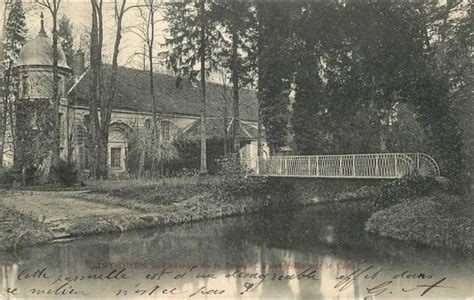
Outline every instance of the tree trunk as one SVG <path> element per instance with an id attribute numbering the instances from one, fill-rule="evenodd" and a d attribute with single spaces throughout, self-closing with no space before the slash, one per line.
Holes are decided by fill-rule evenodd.
<path id="1" fill-rule="evenodd" d="M 3 167 L 3 159 L 4 151 L 5 147 L 4 146 L 6 142 L 6 130 L 8 114 L 8 107 L 7 100 L 8 102 L 6 95 L 4 95 L 3 100 L 2 121 L 2 125 L 0 129 L 0 138 L 2 138 L 2 142 L 0 145 L 0 168 Z"/>
<path id="2" fill-rule="evenodd" d="M 264 9 L 263 4 L 258 4 L 257 11 L 258 26 L 257 51 L 257 61 L 258 77 L 257 86 L 258 90 L 257 95 L 258 106 L 257 117 L 257 158 L 260 159 L 263 155 L 263 148 L 261 139 L 262 131 L 261 100 L 261 96 L 263 85 L 262 79 L 263 75 L 262 68 L 263 39 L 263 27 L 262 10 Z"/>
<path id="3" fill-rule="evenodd" d="M 111 114 L 116 93 L 118 64 L 118 57 L 122 35 L 122 22 L 125 11 L 126 0 L 123 0 L 120 9 L 116 6 L 117 12 L 117 26 L 113 52 L 112 67 L 108 91 L 108 96 L 105 103 L 101 108 L 101 131 L 99 145 L 100 152 L 99 167 L 99 176 L 103 178 L 108 178 L 108 141 L 111 118 Z M 114 5 L 118 5 L 116 1 Z M 99 28 L 99 35 L 101 31 Z"/>
<path id="4" fill-rule="evenodd" d="M 231 62 L 233 90 L 233 137 L 233 152 L 237 154 L 238 161 L 240 159 L 240 125 L 239 102 L 239 78 L 240 76 L 238 58 L 238 36 L 235 30 L 232 34 L 232 53 Z"/>
<path id="5" fill-rule="evenodd" d="M 92 12 L 91 40 L 90 45 L 91 75 L 91 96 L 92 94 L 90 105 L 91 127 L 91 144 L 89 148 L 90 150 L 90 168 L 92 178 L 97 178 L 101 175 L 98 173 L 100 162 L 100 154 L 101 150 L 100 143 L 100 125 L 98 113 L 98 110 L 100 98 L 100 83 L 101 47 L 99 33 L 99 22 L 98 18 L 99 12 L 99 7 L 97 4 L 97 0 L 91 0 Z"/>
<path id="6" fill-rule="evenodd" d="M 201 83 L 202 95 L 201 112 L 200 119 L 201 123 L 200 134 L 201 141 L 200 160 L 200 174 L 203 175 L 207 174 L 207 162 L 206 127 L 206 68 L 205 64 L 206 58 L 206 22 L 205 9 L 204 5 L 205 1 L 201 0 L 200 3 L 201 16 L 200 33 L 200 71 Z"/>
<path id="7" fill-rule="evenodd" d="M 53 131 L 52 154 L 50 177 L 54 180 L 57 180 L 55 172 L 60 160 L 60 120 L 59 111 L 60 105 L 59 84 L 60 76 L 59 78 L 58 59 L 59 55 L 58 42 L 57 23 L 57 19 L 58 7 L 56 3 L 57 0 L 53 0 L 53 7 L 51 11 L 53 22 L 53 29 L 52 33 L 53 45 L 53 114 Z"/>
<path id="8" fill-rule="evenodd" d="M 6 137 L 6 129 L 8 114 L 8 95 L 6 91 L 7 87 L 7 83 L 4 79 L 3 86 L 5 93 L 2 99 L 2 104 L 3 108 L 2 113 L 2 126 L 0 129 L 0 139 L 2 139 L 2 143 L 0 145 L 0 168 L 3 167 L 3 156 L 5 147 Z M 0 43 L 3 43 L 5 36 L 5 30 L 8 14 L 8 9 L 9 1 L 5 1 L 4 5 L 3 18 L 3 22 L 1 30 L 0 37 L 1 38 Z M 4 58 L 4 47 L 0 47 L 0 57 Z"/>
<path id="9" fill-rule="evenodd" d="M 155 25 L 155 21 L 154 17 L 155 9 L 153 0 L 149 2 L 149 25 L 150 23 L 149 31 L 148 40 L 146 41 L 148 49 L 149 74 L 150 94 L 152 101 L 153 126 L 152 139 L 152 144 L 154 148 L 158 149 L 159 153 L 159 160 L 163 159 L 162 158 L 162 149 L 160 148 L 161 142 L 161 138 L 159 133 L 158 122 L 158 114 L 157 101 L 156 96 L 154 90 L 154 66 L 153 49 L 154 43 Z M 155 167 L 155 163 L 153 160 L 152 165 L 152 173 L 156 172 Z M 160 169 L 159 172 L 162 173 L 162 164 L 159 163 L 158 165 Z"/>
<path id="10" fill-rule="evenodd" d="M 228 115 L 227 108 L 227 100 L 224 104 L 223 121 L 223 125 L 224 143 L 224 154 L 225 156 L 228 152 L 228 135 L 227 137 L 228 131 L 227 133 L 228 122 L 227 113 Z"/>

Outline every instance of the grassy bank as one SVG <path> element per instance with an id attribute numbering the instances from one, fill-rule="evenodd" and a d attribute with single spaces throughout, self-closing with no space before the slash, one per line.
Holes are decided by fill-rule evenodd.
<path id="1" fill-rule="evenodd" d="M 260 211 L 266 207 L 265 202 L 255 198 L 240 198 L 232 203 L 225 203 L 215 200 L 207 195 L 201 195 L 176 203 L 154 206 L 149 210 L 142 206 L 140 206 L 141 213 L 111 216 L 94 216 L 79 218 L 74 221 L 70 229 L 71 235 L 76 236 L 104 233 L 128 231 L 129 230 L 185 223 L 218 218 L 235 215 Z M 128 206 L 130 202 L 126 200 L 119 205 Z M 120 201 L 120 199 L 115 198 L 115 201 Z M 90 197 L 88 201 L 92 201 Z"/>
<path id="2" fill-rule="evenodd" d="M 179 179 L 167 181 L 120 185 L 100 185 L 88 192 L 75 194 L 74 197 L 79 200 L 111 206 L 122 207 L 135 211 L 137 213 L 112 216 L 92 216 L 76 220 L 71 228 L 71 235 L 83 235 L 127 230 L 165 225 L 170 225 L 217 218 L 254 212 L 275 207 L 270 205 L 266 192 L 266 182 L 255 182 L 254 180 L 241 178 L 238 180 L 239 192 L 229 191 L 229 186 L 236 186 L 236 182 L 224 181 L 220 178 L 211 178 L 204 182 L 186 181 Z M 255 189 L 259 189 L 263 192 L 255 193 Z"/>
<path id="3" fill-rule="evenodd" d="M 440 247 L 458 250 L 470 253 L 474 248 L 473 218 L 474 208 L 471 196 L 451 195 L 448 188 L 442 187 L 432 178 L 411 177 L 399 180 L 382 187 L 381 192 L 374 201 L 375 205 L 375 211 L 367 221 L 365 228 L 368 232 L 392 239 L 416 243 L 433 247 Z"/>
<path id="4" fill-rule="evenodd" d="M 0 195 L 0 206 L 2 211 L 0 233 L 1 250 L 33 245 L 65 237 L 75 237 L 94 234 L 108 233 L 197 221 L 255 212 L 265 209 L 271 209 L 275 207 L 271 205 L 266 193 L 266 183 L 251 179 L 241 178 L 235 181 L 209 177 L 204 181 L 195 178 L 163 179 L 153 181 L 135 180 L 87 182 L 87 190 L 80 191 L 10 190 Z M 281 200 L 276 200 L 277 206 L 282 208 Z M 233 189 L 237 187 L 239 192 Z"/>
<path id="5" fill-rule="evenodd" d="M 0 205 L 0 251 L 30 246 L 47 242 L 52 239 L 52 233 L 49 231 L 48 226 L 31 215 L 21 213 L 12 209 Z"/>
<path id="6" fill-rule="evenodd" d="M 375 213 L 370 217 L 366 224 L 366 230 L 372 233 L 376 233 L 382 236 L 410 242 L 415 242 L 426 245 L 436 247 L 444 247 L 452 249 L 458 249 L 467 252 L 471 252 L 474 246 L 473 227 L 472 203 L 470 209 L 468 201 L 463 201 L 457 196 L 440 195 L 438 196 L 429 197 L 418 199 L 412 199 Z"/>

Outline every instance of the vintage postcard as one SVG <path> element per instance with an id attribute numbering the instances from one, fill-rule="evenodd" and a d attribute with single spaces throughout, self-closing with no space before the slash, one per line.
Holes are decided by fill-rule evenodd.
<path id="1" fill-rule="evenodd" d="M 34 299 L 474 299 L 473 201 L 474 131 L 472 4 L 467 0 L 404 1 L 324 0 L 288 1 L 257 0 L 0 0 L 0 300 Z"/>

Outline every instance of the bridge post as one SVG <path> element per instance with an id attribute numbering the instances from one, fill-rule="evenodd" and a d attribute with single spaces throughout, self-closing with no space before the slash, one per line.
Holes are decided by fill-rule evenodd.
<path id="1" fill-rule="evenodd" d="M 308 156 L 308 175 L 311 176 L 311 158 L 312 157 Z"/>
<path id="2" fill-rule="evenodd" d="M 320 176 L 319 163 L 319 156 L 316 156 L 316 176 L 320 177 L 318 176 Z"/>
<path id="3" fill-rule="evenodd" d="M 352 155 L 352 156 L 353 169 L 352 167 L 353 175 L 352 173 L 353 177 L 356 177 L 356 164 L 355 155 Z"/>
<path id="4" fill-rule="evenodd" d="M 399 178 L 397 177 L 399 177 L 398 164 L 398 154 L 396 154 L 394 160 L 395 158 L 395 177 Z"/>
<path id="5" fill-rule="evenodd" d="M 285 175 L 288 175 L 288 169 L 287 162 L 287 158 L 285 158 L 284 163 L 285 171 Z"/>
<path id="6" fill-rule="evenodd" d="M 279 161 L 280 160 L 279 175 L 283 175 L 282 169 L 283 167 L 283 159 L 281 155 L 280 157 Z"/>
<path id="7" fill-rule="evenodd" d="M 342 160 L 342 156 L 340 156 L 339 161 L 339 176 L 343 176 Z"/>
<path id="8" fill-rule="evenodd" d="M 375 176 L 379 176 L 379 155 L 377 154 L 375 155 L 376 159 L 375 174 Z"/>

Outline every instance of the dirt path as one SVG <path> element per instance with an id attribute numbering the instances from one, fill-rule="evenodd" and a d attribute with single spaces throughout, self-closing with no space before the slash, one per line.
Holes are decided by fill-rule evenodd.
<path id="1" fill-rule="evenodd" d="M 46 222 L 52 222 L 54 221 L 87 216 L 102 216 L 124 214 L 131 214 L 138 213 L 138 211 L 122 207 L 106 205 L 84 201 L 71 197 L 73 194 L 82 193 L 77 191 L 71 192 L 52 192 L 27 191 L 23 192 L 13 192 L 4 194 L 0 196 L 0 203 L 6 206 L 24 213 L 36 216 L 40 219 L 44 218 Z"/>

